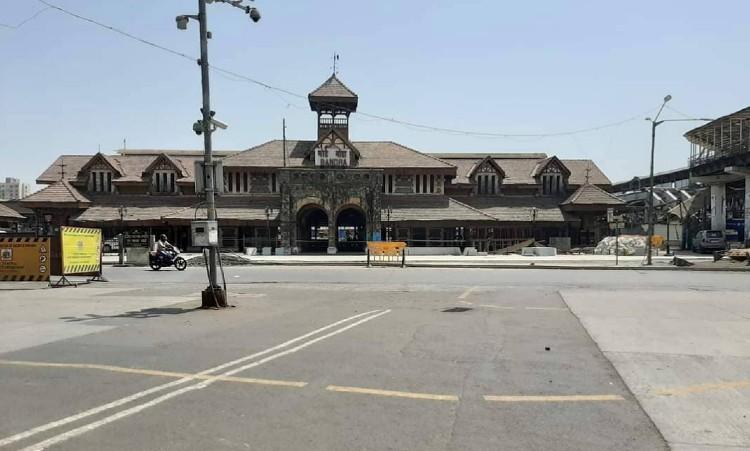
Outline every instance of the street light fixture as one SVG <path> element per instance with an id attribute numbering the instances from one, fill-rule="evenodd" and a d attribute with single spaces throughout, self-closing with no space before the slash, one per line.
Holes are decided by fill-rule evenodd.
<path id="1" fill-rule="evenodd" d="M 713 119 L 701 118 L 671 119 L 659 120 L 659 117 L 667 103 L 673 98 L 670 94 L 664 97 L 662 105 L 654 118 L 648 117 L 645 119 L 650 122 L 652 131 L 651 136 L 650 168 L 649 185 L 649 194 L 647 206 L 647 221 L 648 225 L 647 248 L 647 265 L 652 265 L 652 241 L 654 233 L 654 167 L 655 139 L 656 127 L 665 122 L 705 121 L 710 121 Z"/>
<path id="2" fill-rule="evenodd" d="M 243 5 L 243 0 L 198 0 L 198 15 L 181 15 L 176 17 L 176 24 L 178 29 L 183 30 L 187 29 L 187 24 L 191 19 L 199 22 L 200 59 L 197 61 L 201 68 L 202 104 L 202 120 L 194 125 L 193 130 L 196 134 L 203 134 L 204 142 L 204 190 L 206 198 L 207 220 L 216 222 L 215 193 L 213 170 L 214 165 L 212 151 L 212 143 L 211 136 L 216 127 L 225 128 L 226 125 L 214 119 L 210 106 L 210 94 L 208 48 L 208 39 L 212 36 L 208 30 L 206 6 L 207 3 L 224 3 L 243 10 L 255 22 L 260 21 L 260 14 L 256 8 Z M 217 244 L 209 246 L 209 257 L 207 262 L 209 277 L 209 286 L 202 293 L 202 307 L 227 307 L 226 294 L 217 282 Z"/>

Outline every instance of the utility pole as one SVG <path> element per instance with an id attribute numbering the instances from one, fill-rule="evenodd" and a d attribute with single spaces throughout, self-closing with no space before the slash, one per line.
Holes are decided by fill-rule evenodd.
<path id="1" fill-rule="evenodd" d="M 196 133 L 204 135 L 204 190 L 208 221 L 216 221 L 215 196 L 215 176 L 212 149 L 212 133 L 217 125 L 222 128 L 226 128 L 226 125 L 213 119 L 213 113 L 210 107 L 210 94 L 208 48 L 208 40 L 211 36 L 208 30 L 206 6 L 207 0 L 198 0 L 198 15 L 186 15 L 176 16 L 177 28 L 185 31 L 189 19 L 197 20 L 199 24 L 200 56 L 198 63 L 201 68 L 202 108 L 202 120 L 193 125 L 193 129 Z M 226 295 L 217 280 L 217 265 L 218 243 L 209 246 L 209 255 L 207 263 L 209 280 L 209 285 L 202 293 L 202 307 L 227 307 Z M 260 21 L 260 14 L 256 8 L 242 5 L 243 0 L 208 0 L 209 3 L 218 2 L 242 9 L 255 22 Z"/>
<path id="2" fill-rule="evenodd" d="M 286 128 L 285 119 L 284 117 L 282 121 L 283 133 L 282 131 L 283 137 L 282 147 L 283 153 L 283 167 L 287 167 L 286 158 L 287 154 L 286 143 Z"/>
<path id="3" fill-rule="evenodd" d="M 649 193 L 647 205 L 647 213 L 648 233 L 646 247 L 647 245 L 647 265 L 652 265 L 652 241 L 654 233 L 654 165 L 655 143 L 656 128 L 664 122 L 704 121 L 710 121 L 713 119 L 701 118 L 671 119 L 658 120 L 659 116 L 666 105 L 672 98 L 670 94 L 664 97 L 662 105 L 654 118 L 646 118 L 647 121 L 651 122 L 651 141 L 650 164 L 649 189 Z"/>

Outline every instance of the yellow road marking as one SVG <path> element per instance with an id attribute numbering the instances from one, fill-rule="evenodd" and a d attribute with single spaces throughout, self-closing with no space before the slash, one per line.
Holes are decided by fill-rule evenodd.
<path id="1" fill-rule="evenodd" d="M 399 391 L 386 390 L 341 386 L 329 385 L 325 390 L 337 392 L 364 394 L 389 397 L 396 397 L 414 399 L 448 401 L 458 402 L 459 397 L 452 395 L 444 395 L 424 393 L 419 393 Z"/>
<path id="2" fill-rule="evenodd" d="M 121 373 L 174 378 L 178 379 L 187 378 L 198 380 L 215 380 L 219 381 L 240 383 L 292 387 L 300 388 L 307 386 L 306 382 L 289 381 L 266 379 L 248 378 L 232 376 L 216 376 L 177 372 L 122 367 L 109 365 L 74 363 L 62 363 L 44 362 L 0 360 L 0 365 L 10 365 L 32 367 L 63 368 L 78 369 L 88 369 Z"/>
<path id="3" fill-rule="evenodd" d="M 670 389 L 666 389 L 658 390 L 654 392 L 657 395 L 667 396 L 678 395 L 684 395 L 716 390 L 723 390 L 741 388 L 750 388 L 750 380 L 742 380 L 738 381 L 735 381 L 719 383 L 712 383 L 681 387 Z"/>
<path id="4" fill-rule="evenodd" d="M 524 396 L 520 395 L 514 396 L 484 395 L 485 401 L 498 402 L 561 402 L 602 401 L 623 401 L 624 397 L 617 395 L 576 395 L 558 396 L 554 395 L 546 396 Z"/>

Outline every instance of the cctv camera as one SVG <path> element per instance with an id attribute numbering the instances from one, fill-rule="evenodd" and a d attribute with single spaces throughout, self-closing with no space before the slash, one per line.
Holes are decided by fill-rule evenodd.
<path id="1" fill-rule="evenodd" d="M 193 130 L 196 134 L 197 135 L 201 135 L 203 132 L 203 124 L 201 120 L 197 120 L 193 125 Z"/>
<path id="2" fill-rule="evenodd" d="M 261 19 L 261 15 L 259 11 L 255 8 L 252 8 L 248 7 L 250 11 L 247 11 L 252 21 L 256 23 Z"/>
<path id="3" fill-rule="evenodd" d="M 221 121 L 217 119 L 213 118 L 211 118 L 211 123 L 215 126 L 223 130 L 227 129 L 228 128 L 228 124 L 224 123 Z"/>
<path id="4" fill-rule="evenodd" d="M 185 30 L 187 29 L 188 17 L 183 15 L 181 16 L 177 16 L 176 19 L 177 28 L 181 30 Z"/>

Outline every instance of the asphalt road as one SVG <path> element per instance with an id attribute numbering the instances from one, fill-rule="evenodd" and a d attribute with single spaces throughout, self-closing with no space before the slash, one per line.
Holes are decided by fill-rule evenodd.
<path id="1" fill-rule="evenodd" d="M 12 306 L 30 336 L 49 330 L 44 341 L 25 341 L 20 333 L 0 354 L 0 449 L 138 450 L 387 450 L 653 450 L 667 448 L 664 438 L 559 294 L 560 289 L 604 289 L 624 295 L 634 289 L 744 290 L 748 282 L 737 274 L 615 271 L 398 269 L 241 267 L 225 269 L 233 308 L 222 311 L 196 310 L 206 274 L 201 268 L 155 272 L 134 268 L 107 269 L 111 283 L 52 291 L 0 292 L 0 306 Z M 28 312 L 18 300 L 28 300 Z"/>

